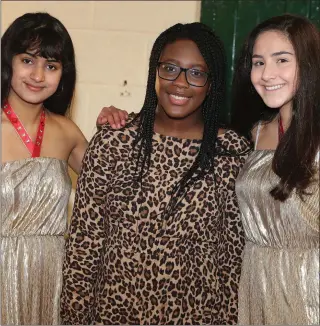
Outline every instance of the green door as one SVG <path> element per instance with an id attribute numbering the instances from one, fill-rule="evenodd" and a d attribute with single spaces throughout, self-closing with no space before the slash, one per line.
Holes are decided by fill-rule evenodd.
<path id="1" fill-rule="evenodd" d="M 239 50 L 249 32 L 260 22 L 270 17 L 286 13 L 299 14 L 307 17 L 320 28 L 320 0 L 202 0 L 201 9 L 201 21 L 214 29 L 224 42 L 227 53 L 228 65 L 227 85 L 229 94 L 231 89 L 232 77 L 234 67 L 234 63 Z M 226 122 L 230 122 L 230 96 L 228 96 L 228 101 L 227 106 L 223 113 L 222 119 Z"/>

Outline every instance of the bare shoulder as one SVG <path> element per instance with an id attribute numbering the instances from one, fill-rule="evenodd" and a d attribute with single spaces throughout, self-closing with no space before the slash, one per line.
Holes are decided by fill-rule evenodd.
<path id="1" fill-rule="evenodd" d="M 49 118 L 51 122 L 55 124 L 61 128 L 73 128 L 77 127 L 75 123 L 69 118 L 65 116 L 60 115 L 50 112 L 48 112 L 48 118 Z"/>
<path id="2" fill-rule="evenodd" d="M 77 137 L 85 138 L 79 127 L 69 118 L 65 116 L 55 114 L 50 112 L 48 116 L 53 127 L 58 129 L 66 135 L 67 135 L 72 138 Z"/>
<path id="3" fill-rule="evenodd" d="M 218 135 L 222 135 L 226 133 L 227 129 L 221 128 L 219 128 L 218 131 Z"/>

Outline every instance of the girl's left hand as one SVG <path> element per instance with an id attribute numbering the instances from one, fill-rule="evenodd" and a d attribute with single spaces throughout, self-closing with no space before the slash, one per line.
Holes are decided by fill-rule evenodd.
<path id="1" fill-rule="evenodd" d="M 123 110 L 120 109 L 113 106 L 109 106 L 107 107 L 103 107 L 97 119 L 96 124 L 98 126 L 100 126 L 104 124 L 109 123 L 112 128 L 114 129 L 118 129 L 125 126 L 128 115 L 127 111 Z"/>

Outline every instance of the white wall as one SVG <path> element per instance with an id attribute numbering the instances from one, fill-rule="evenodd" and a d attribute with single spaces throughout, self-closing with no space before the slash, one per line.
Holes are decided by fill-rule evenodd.
<path id="1" fill-rule="evenodd" d="M 199 21 L 201 1 L 2 1 L 1 8 L 1 30 L 2 34 L 12 21 L 21 15 L 27 12 L 46 11 L 62 21 L 70 33 L 75 47 L 78 76 L 75 100 L 73 104 L 73 118 L 89 140 L 95 131 L 95 119 L 103 106 L 112 104 L 129 111 L 139 111 L 143 103 L 147 78 L 148 59 L 153 42 L 160 32 L 172 25 L 179 22 L 185 23 Z M 126 80 L 128 86 L 123 86 Z"/>

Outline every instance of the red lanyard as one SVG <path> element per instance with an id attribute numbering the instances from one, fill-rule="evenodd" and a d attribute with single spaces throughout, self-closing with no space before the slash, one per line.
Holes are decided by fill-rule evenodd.
<path id="1" fill-rule="evenodd" d="M 44 133 L 45 123 L 45 112 L 43 109 L 40 116 L 40 121 L 36 137 L 35 144 L 31 139 L 26 130 L 12 108 L 7 101 L 3 107 L 3 110 L 18 134 L 20 138 L 23 142 L 27 148 L 33 158 L 40 156 L 40 151 Z"/>
<path id="2" fill-rule="evenodd" d="M 284 134 L 284 130 L 282 120 L 280 115 L 279 114 L 278 127 L 278 132 L 279 142 L 280 140 Z"/>

